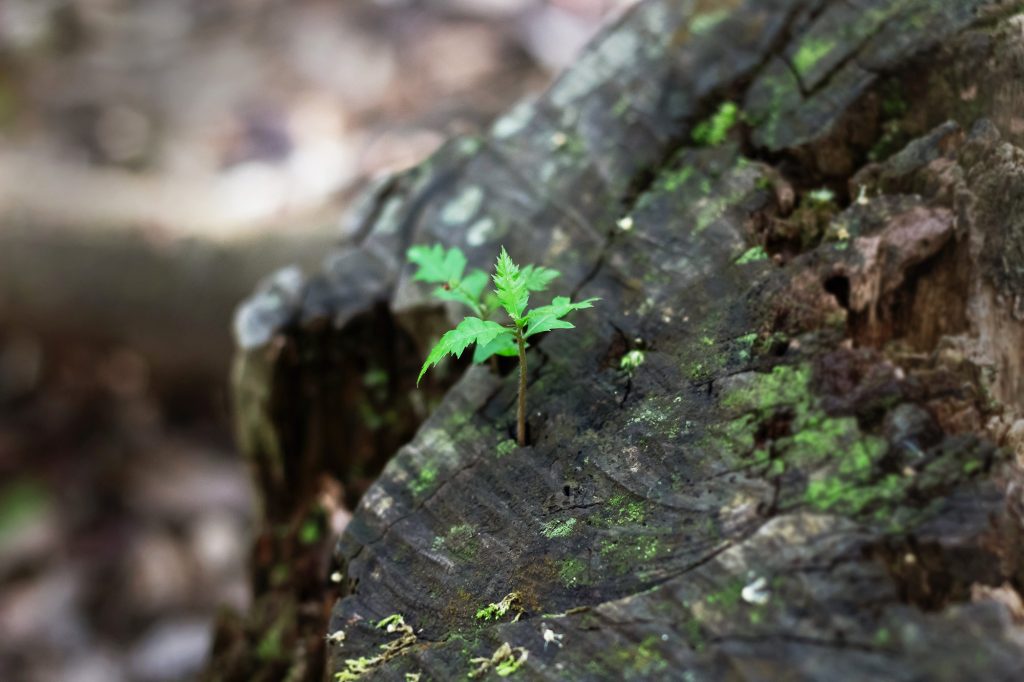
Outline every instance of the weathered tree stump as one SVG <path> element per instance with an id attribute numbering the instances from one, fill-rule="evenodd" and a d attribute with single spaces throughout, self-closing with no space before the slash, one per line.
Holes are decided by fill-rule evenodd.
<path id="1" fill-rule="evenodd" d="M 243 348 L 236 385 L 241 435 L 263 481 L 270 524 L 300 519 L 323 471 L 350 482 L 389 462 L 364 496 L 336 552 L 345 594 L 331 616 L 329 669 L 345 678 L 449 680 L 510 670 L 527 679 L 1019 680 L 1024 657 L 1021 469 L 1011 450 L 1024 446 L 1024 20 L 1019 3 L 966 0 L 679 2 L 648 0 L 603 34 L 547 94 L 500 119 L 486 138 L 456 140 L 425 165 L 382 186 L 364 207 L 361 243 L 330 256 L 322 273 L 295 287 L 271 284 L 247 303 L 237 319 Z M 461 246 L 475 266 L 486 268 L 502 243 L 515 258 L 561 269 L 557 292 L 603 299 L 575 319 L 578 331 L 542 339 L 530 352 L 530 447 L 514 446 L 515 378 L 478 367 L 426 389 L 444 398 L 411 440 L 394 454 L 424 412 L 415 369 L 444 321 L 403 262 L 408 245 L 434 242 Z M 514 607 L 497 623 L 476 618 L 477 610 L 514 593 Z M 620 369 L 622 355 L 637 349 L 644 361 L 631 372 Z M 410 628 L 375 626 L 396 613 Z M 729 101 L 743 114 L 731 127 Z"/>

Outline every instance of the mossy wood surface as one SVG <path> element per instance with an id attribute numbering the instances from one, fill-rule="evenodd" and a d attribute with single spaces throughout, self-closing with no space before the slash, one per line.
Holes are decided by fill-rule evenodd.
<path id="1" fill-rule="evenodd" d="M 498 120 L 486 138 L 455 140 L 423 166 L 382 184 L 361 209 L 362 240 L 330 256 L 322 272 L 283 295 L 273 284 L 250 300 L 239 321 L 244 342 L 236 389 L 243 440 L 263 471 L 269 511 L 285 517 L 308 492 L 318 467 L 343 477 L 392 455 L 417 412 L 415 370 L 441 324 L 427 288 L 411 281 L 403 256 L 408 245 L 439 242 L 464 249 L 472 266 L 486 268 L 500 244 L 517 258 L 561 270 L 554 293 L 603 301 L 573 318 L 578 330 L 540 339 L 530 350 L 529 447 L 513 443 L 517 377 L 478 366 L 433 387 L 441 402 L 368 489 L 335 553 L 346 593 L 334 608 L 327 632 L 345 631 L 344 642 L 328 651 L 330 670 L 372 679 L 454 680 L 475 674 L 551 680 L 1020 680 L 1024 650 L 1020 529 L 1021 478 L 1006 435 L 1024 407 L 1024 20 L 1019 3 L 913 0 L 716 2 L 649 0 L 607 30 L 547 93 Z M 374 429 L 358 421 L 359 379 L 372 366 L 389 371 L 384 403 L 404 418 Z M 402 352 L 385 341 L 362 351 L 368 320 L 394 327 Z M 415 634 L 374 657 L 399 636 L 374 625 L 399 613 Z M 516 608 L 496 621 L 475 616 L 513 593 Z"/>

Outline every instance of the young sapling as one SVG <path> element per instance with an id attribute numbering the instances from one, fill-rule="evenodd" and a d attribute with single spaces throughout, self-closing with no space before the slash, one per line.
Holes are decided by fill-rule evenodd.
<path id="1" fill-rule="evenodd" d="M 429 368 L 436 365 L 448 354 L 459 358 L 468 346 L 475 344 L 473 363 L 481 363 L 496 355 L 519 357 L 519 377 L 517 423 L 517 442 L 519 446 L 526 446 L 526 421 L 527 339 L 536 334 L 558 329 L 569 329 L 575 326 L 562 319 L 572 311 L 591 307 L 596 298 L 573 302 L 567 297 L 555 297 L 549 305 L 528 309 L 530 292 L 544 291 L 560 273 L 553 269 L 530 265 L 521 268 L 512 261 L 502 246 L 493 274 L 494 292 L 485 292 L 488 275 L 478 268 L 465 273 L 467 261 L 462 251 L 457 248 L 446 250 L 439 244 L 432 247 L 414 246 L 407 252 L 408 259 L 418 267 L 412 279 L 440 285 L 432 292 L 438 299 L 458 302 L 468 307 L 475 315 L 466 317 L 453 329 L 445 333 L 430 352 L 420 371 L 417 384 Z M 490 318 L 497 316 L 506 317 L 507 321 L 500 322 Z"/>

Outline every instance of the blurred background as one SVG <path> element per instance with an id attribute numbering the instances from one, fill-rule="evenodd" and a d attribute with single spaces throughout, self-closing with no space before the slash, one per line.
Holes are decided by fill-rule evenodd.
<path id="1" fill-rule="evenodd" d="M 207 657 L 213 620 L 220 604 L 244 611 L 250 599 L 246 568 L 255 513 L 246 467 L 231 441 L 226 380 L 231 353 L 230 322 L 233 308 L 264 274 L 290 262 L 314 269 L 327 246 L 345 240 L 344 207 L 375 177 L 419 163 L 451 135 L 481 132 L 499 112 L 548 83 L 598 28 L 633 0 L 0 0 L 0 680 L 96 681 L 193 679 Z"/>

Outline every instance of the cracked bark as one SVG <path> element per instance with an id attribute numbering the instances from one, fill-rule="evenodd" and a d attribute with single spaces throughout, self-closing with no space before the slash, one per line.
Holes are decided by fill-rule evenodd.
<path id="1" fill-rule="evenodd" d="M 463 248 L 474 266 L 486 267 L 500 243 L 514 256 L 562 270 L 558 291 L 603 298 L 599 307 L 578 316 L 576 332 L 542 338 L 531 351 L 530 448 L 506 447 L 515 430 L 516 377 L 479 368 L 431 385 L 443 400 L 406 445 L 382 438 L 371 467 L 389 463 L 366 493 L 334 556 L 349 582 L 327 629 L 346 631 L 345 645 L 328 653 L 331 671 L 344 670 L 346 659 L 373 655 L 389 637 L 371 624 L 400 612 L 422 640 L 366 677 L 456 679 L 505 642 L 531 651 L 518 675 L 539 679 L 1015 679 L 1024 642 L 1013 599 L 1022 584 L 1020 470 L 1011 449 L 1024 443 L 1022 359 L 1024 339 L 1024 129 L 1018 116 L 1024 51 L 1012 3 L 750 1 L 710 20 L 690 3 L 648 0 L 603 34 L 547 94 L 498 121 L 485 141 L 456 141 L 379 197 L 359 247 L 330 259 L 266 333 L 300 349 L 329 348 L 353 337 L 357 315 L 378 305 L 421 351 L 444 322 L 402 264 L 407 245 L 438 241 Z M 255 377 L 236 386 L 243 434 L 252 454 L 307 459 L 344 479 L 357 464 L 329 437 L 309 451 L 303 399 L 287 413 L 267 408 L 281 387 L 323 376 L 301 362 L 277 368 L 277 386 Z M 695 145 L 690 132 L 726 98 L 741 104 L 745 118 L 718 147 Z M 518 623 L 480 624 L 472 614 L 513 591 L 519 593 L 527 615 Z M 309 465 L 286 476 L 287 497 L 271 511 L 287 517 L 309 488 Z M 408 402 L 418 353 L 386 366 L 398 377 L 388 399 Z M 634 347 L 646 357 L 630 376 L 619 370 L 619 358 Z M 336 353 L 332 372 L 357 377 L 364 367 Z M 561 646 L 546 646 L 544 627 L 564 635 Z M 824 187 L 834 195 L 821 203 L 812 191 Z M 382 266 L 367 275 L 368 255 Z"/>

